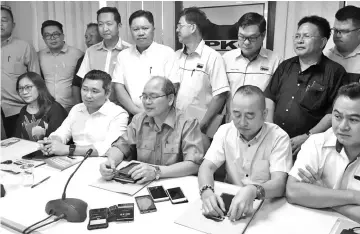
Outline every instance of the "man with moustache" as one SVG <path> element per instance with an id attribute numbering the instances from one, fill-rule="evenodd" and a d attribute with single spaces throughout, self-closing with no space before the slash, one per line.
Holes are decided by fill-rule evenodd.
<path id="1" fill-rule="evenodd" d="M 141 100 L 139 98 L 147 81 L 154 76 L 159 76 L 169 78 L 177 87 L 179 82 L 176 76 L 176 72 L 173 68 L 175 55 L 174 51 L 170 47 L 156 43 L 154 40 L 154 34 L 155 28 L 153 15 L 150 11 L 138 10 L 133 13 L 129 18 L 129 24 L 132 37 L 135 42 L 131 47 L 119 53 L 113 76 L 113 81 L 115 84 L 116 93 L 122 105 L 127 111 L 133 115 L 143 112 L 143 108 Z"/>
<path id="2" fill-rule="evenodd" d="M 92 46 L 87 49 L 85 54 L 84 59 L 79 70 L 77 74 L 80 78 L 84 78 L 85 74 L 94 69 L 103 71 L 111 75 L 113 74 L 114 69 L 117 62 L 117 57 L 120 51 L 124 50 L 130 46 L 130 44 L 122 40 L 119 35 L 119 31 L 121 27 L 121 17 L 116 7 L 103 7 L 97 11 L 97 16 L 98 28 L 100 35 L 103 39 L 101 42 Z M 112 91 L 109 100 L 119 105 L 120 103 L 117 98 L 114 88 L 114 84 L 112 84 Z"/>
<path id="3" fill-rule="evenodd" d="M 286 188 L 286 194 L 288 202 L 312 208 L 330 208 L 355 221 L 360 223 L 360 84 L 356 82 L 340 88 L 332 110 L 332 127 L 325 132 L 311 136 L 303 145 L 298 155 L 298 158 L 290 172 Z"/>
<path id="4" fill-rule="evenodd" d="M 348 73 L 349 82 L 360 82 L 360 8 L 350 5 L 343 8 L 339 9 L 335 15 L 335 19 L 334 26 L 332 30 L 333 34 L 333 38 L 335 45 L 334 47 L 330 49 L 325 51 L 324 54 L 330 59 L 342 65 Z"/>
<path id="5" fill-rule="evenodd" d="M 102 41 L 102 39 L 99 33 L 98 29 L 98 25 L 95 23 L 89 23 L 86 30 L 85 35 L 85 41 L 87 48 L 91 47 L 93 45 L 98 43 Z M 82 78 L 76 75 L 81 65 L 84 58 L 84 56 L 83 56 L 78 59 L 75 69 L 75 74 L 72 83 L 72 93 L 74 100 L 75 104 L 82 102 L 81 101 L 81 95 L 80 90 L 81 86 Z"/>
<path id="6" fill-rule="evenodd" d="M 286 60 L 279 65 L 265 91 L 266 100 L 266 104 L 269 111 L 267 121 L 273 122 L 281 127 L 289 134 L 294 158 L 305 140 L 312 134 L 323 132 L 331 126 L 331 108 L 338 89 L 345 83 L 346 72 L 344 68 L 337 63 L 332 61 L 322 54 L 322 52 L 330 36 L 330 26 L 327 20 L 318 16 L 308 16 L 301 19 L 298 24 L 298 29 L 293 39 L 294 43 L 294 49 L 297 56 Z"/>
<path id="7" fill-rule="evenodd" d="M 63 25 L 57 21 L 52 20 L 48 20 L 43 22 L 41 29 L 42 36 L 47 47 L 39 52 L 40 67 L 47 87 L 50 93 L 55 99 L 59 103 L 69 112 L 75 103 L 72 94 L 72 89 L 71 87 L 77 61 L 83 55 L 82 51 L 66 44 L 64 40 Z"/>
<path id="8" fill-rule="evenodd" d="M 174 108 L 175 96 L 175 87 L 169 79 L 162 77 L 153 77 L 148 81 L 144 87 L 141 97 L 145 111 L 134 116 L 131 123 L 127 126 L 127 132 L 121 136 L 112 146 L 106 154 L 108 160 L 100 165 L 100 171 L 104 179 L 111 180 L 114 176 L 114 170 L 123 159 L 129 159 L 136 155 L 141 164 L 136 166 L 129 171 L 129 175 L 140 184 L 148 181 L 171 177 L 178 177 L 196 174 L 202 161 L 205 150 L 202 141 L 201 133 L 197 119 L 187 119 L 182 112 Z"/>

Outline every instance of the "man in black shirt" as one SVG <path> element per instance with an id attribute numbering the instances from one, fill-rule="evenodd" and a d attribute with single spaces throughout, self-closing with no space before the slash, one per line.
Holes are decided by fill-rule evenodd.
<path id="1" fill-rule="evenodd" d="M 312 134 L 323 132 L 331 126 L 331 110 L 334 99 L 338 90 L 345 82 L 346 72 L 344 68 L 337 63 L 330 60 L 321 53 L 330 37 L 330 25 L 326 19 L 316 16 L 308 16 L 300 20 L 298 24 L 298 29 L 293 39 L 294 43 L 294 49 L 297 56 L 286 60 L 278 66 L 265 92 L 266 104 L 269 112 L 267 121 L 273 122 L 283 128 L 290 135 L 293 153 L 294 157 L 300 149 L 301 144 Z"/>

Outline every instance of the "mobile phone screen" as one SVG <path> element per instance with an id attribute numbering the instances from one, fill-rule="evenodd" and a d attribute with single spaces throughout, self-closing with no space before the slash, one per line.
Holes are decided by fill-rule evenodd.
<path id="1" fill-rule="evenodd" d="M 152 187 L 148 187 L 149 192 L 155 201 L 157 199 L 168 198 L 168 197 L 163 187 L 164 186 L 156 186 Z"/>
<path id="2" fill-rule="evenodd" d="M 141 196 L 135 197 L 136 201 L 137 204 L 141 213 L 144 213 L 156 211 L 156 207 L 153 200 L 150 195 L 144 195 L 146 196 Z"/>
<path id="3" fill-rule="evenodd" d="M 92 226 L 93 225 L 106 224 L 107 220 L 105 219 L 100 219 L 96 220 L 90 220 L 90 224 L 88 224 Z"/>
<path id="4" fill-rule="evenodd" d="M 223 193 L 220 195 L 224 202 L 225 206 L 225 212 L 227 213 L 230 207 L 232 200 L 234 197 L 235 196 L 230 194 L 224 193 Z"/>
<path id="5" fill-rule="evenodd" d="M 119 170 L 119 174 L 121 174 L 127 176 L 128 176 L 128 172 L 135 166 L 141 164 L 139 163 L 130 163 L 130 164 L 120 169 Z"/>
<path id="6" fill-rule="evenodd" d="M 172 200 L 175 200 L 185 198 L 185 197 L 180 187 L 175 187 L 177 188 L 172 188 L 167 190 Z"/>

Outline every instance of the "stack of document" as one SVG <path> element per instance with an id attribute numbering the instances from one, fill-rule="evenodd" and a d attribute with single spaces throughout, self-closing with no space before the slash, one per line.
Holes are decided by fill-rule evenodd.
<path id="1" fill-rule="evenodd" d="M 84 158 L 79 156 L 77 157 L 71 158 L 64 156 L 57 156 L 55 157 L 51 157 L 44 160 L 48 166 L 52 167 L 61 171 L 66 169 L 82 161 Z"/>

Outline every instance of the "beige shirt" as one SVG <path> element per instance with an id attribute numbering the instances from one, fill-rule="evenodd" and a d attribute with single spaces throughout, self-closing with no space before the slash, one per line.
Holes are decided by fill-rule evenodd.
<path id="1" fill-rule="evenodd" d="M 129 48 L 122 51 L 118 54 L 117 61 L 113 75 L 113 82 L 123 84 L 128 92 L 135 105 L 141 109 L 143 109 L 142 101 L 139 98 L 142 94 L 145 85 L 150 78 L 154 76 L 159 76 L 169 78 L 174 83 L 178 83 L 175 69 L 173 69 L 175 56 L 175 52 L 170 47 L 153 42 L 148 49 L 147 49 L 140 54 L 135 45 L 134 45 Z"/>
<path id="2" fill-rule="evenodd" d="M 348 73 L 360 74 L 360 43 L 357 48 L 351 53 L 347 56 L 345 57 L 339 53 L 336 47 L 334 47 L 325 51 L 324 52 L 325 57 L 326 56 L 330 59 L 338 63 L 343 66 Z"/>
<path id="3" fill-rule="evenodd" d="M 82 63 L 76 76 L 83 78 L 89 71 L 94 70 L 100 70 L 106 72 L 112 76 L 117 62 L 117 57 L 120 52 L 121 51 L 131 46 L 128 42 L 122 41 L 120 37 L 115 47 L 111 50 L 107 49 L 104 44 L 104 41 L 101 42 L 92 46 L 87 49 Z M 109 100 L 117 104 L 119 104 L 116 97 L 114 88 L 113 86 Z"/>
<path id="4" fill-rule="evenodd" d="M 355 175 L 360 176 L 360 155 L 352 162 L 350 162 L 344 148 L 337 140 L 337 139 L 331 127 L 326 132 L 312 135 L 309 138 L 301 147 L 294 165 L 289 174 L 301 182 L 301 178 L 297 175 L 300 168 L 306 171 L 306 165 L 309 165 L 315 172 L 320 173 L 320 177 L 328 188 L 337 189 L 347 189 L 360 191 L 360 181 L 354 178 Z"/>
<path id="5" fill-rule="evenodd" d="M 30 71 L 40 74 L 39 62 L 37 54 L 34 48 L 28 43 L 15 37 L 11 36 L 5 42 L 1 43 L 1 107 L 4 111 L 5 117 L 11 116 L 19 114 L 20 110 L 25 104 L 18 94 L 16 90 L 16 86 L 17 78 L 24 73 Z"/>
<path id="6" fill-rule="evenodd" d="M 202 40 L 194 52 L 190 54 L 186 54 L 186 47 L 177 51 L 176 52 L 176 62 L 178 67 L 178 75 L 180 83 L 180 87 L 177 96 L 176 107 L 182 110 L 186 110 L 191 105 L 207 110 L 213 97 L 230 90 L 229 83 L 225 71 L 224 62 L 220 54 L 205 44 L 206 43 Z"/>
<path id="7" fill-rule="evenodd" d="M 64 44 L 64 45 L 59 54 L 53 54 L 49 48 L 44 49 L 39 52 L 39 57 L 40 65 L 45 81 L 47 87 L 50 93 L 55 99 L 59 103 L 68 111 L 73 107 L 74 101 L 72 95 L 72 83 L 76 65 L 78 60 L 84 53 L 80 50 L 71 46 Z"/>
<path id="8" fill-rule="evenodd" d="M 248 141 L 242 138 L 233 122 L 221 126 L 216 133 L 210 147 L 205 156 L 205 159 L 210 161 L 215 164 L 218 168 L 225 162 L 226 177 L 225 181 L 229 183 L 237 185 L 245 184 L 261 184 L 271 179 L 271 172 L 283 172 L 287 173 L 291 169 L 292 163 L 292 155 L 290 143 L 290 139 L 286 132 L 278 126 L 274 124 L 265 122 L 260 131 L 252 140 Z"/>
<path id="9" fill-rule="evenodd" d="M 181 111 L 176 110 L 173 108 L 169 113 L 162 126 L 158 130 L 153 118 L 148 116 L 144 113 L 137 114 L 133 118 L 127 129 L 127 133 L 122 135 L 112 146 L 119 148 L 124 153 L 125 157 L 131 157 L 137 153 L 137 160 L 146 163 L 158 165 L 171 165 L 183 161 L 191 161 L 197 164 L 201 164 L 204 154 L 204 147 L 202 141 L 202 137 L 198 121 L 195 119 L 185 119 L 185 118 Z"/>

